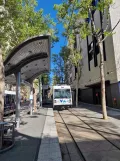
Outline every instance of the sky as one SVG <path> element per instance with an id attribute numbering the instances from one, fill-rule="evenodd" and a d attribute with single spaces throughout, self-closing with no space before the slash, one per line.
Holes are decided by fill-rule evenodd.
<path id="1" fill-rule="evenodd" d="M 36 10 L 40 10 L 38 9 L 43 8 L 44 12 L 44 14 L 50 14 L 54 21 L 57 23 L 56 13 L 57 13 L 53 8 L 54 4 L 60 4 L 61 2 L 61 0 L 38 0 L 38 5 L 36 9 Z M 62 37 L 61 33 L 62 35 L 63 29 L 62 24 L 57 24 L 57 28 L 59 33 L 58 34 L 59 38 L 59 42 L 57 44 L 56 42 L 54 46 L 51 50 L 51 54 L 53 53 L 58 54 L 61 48 L 61 46 L 64 46 L 65 44 L 65 39 L 66 38 Z M 51 68 L 52 68 L 54 67 L 51 59 Z M 52 78 L 52 73 L 51 76 Z"/>

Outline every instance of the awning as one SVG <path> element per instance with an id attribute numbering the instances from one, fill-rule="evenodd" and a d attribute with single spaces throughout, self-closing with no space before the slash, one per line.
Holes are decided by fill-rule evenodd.
<path id="1" fill-rule="evenodd" d="M 26 81 L 31 82 L 32 81 L 42 73 L 47 72 L 50 70 L 50 47 L 51 49 L 50 36 L 48 35 L 44 35 L 46 36 L 39 36 L 31 38 L 25 41 L 13 49 L 7 58 L 4 62 L 5 68 L 5 74 L 6 78 L 5 79 L 6 83 L 12 83 L 14 84 L 16 82 L 15 77 L 14 75 L 18 72 L 20 71 L 21 73 L 21 79 Z"/>

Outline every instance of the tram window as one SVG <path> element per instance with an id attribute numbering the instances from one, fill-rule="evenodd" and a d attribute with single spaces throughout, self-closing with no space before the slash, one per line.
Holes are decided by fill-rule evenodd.
<path id="1" fill-rule="evenodd" d="M 10 95 L 6 95 L 6 104 L 10 104 Z"/>

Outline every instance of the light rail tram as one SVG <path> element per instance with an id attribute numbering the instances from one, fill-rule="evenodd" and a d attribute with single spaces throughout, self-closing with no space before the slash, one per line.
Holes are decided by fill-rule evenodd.
<path id="1" fill-rule="evenodd" d="M 57 86 L 53 86 L 53 109 L 61 109 L 61 107 L 64 107 L 66 109 L 68 107 L 72 107 L 72 93 L 70 85 L 55 85 Z"/>
<path id="2" fill-rule="evenodd" d="M 16 98 L 15 100 L 16 96 L 16 92 L 15 91 L 11 91 L 5 90 L 4 97 L 4 115 L 10 114 L 15 112 L 15 110 L 16 104 L 15 106 L 16 103 L 15 102 Z"/>

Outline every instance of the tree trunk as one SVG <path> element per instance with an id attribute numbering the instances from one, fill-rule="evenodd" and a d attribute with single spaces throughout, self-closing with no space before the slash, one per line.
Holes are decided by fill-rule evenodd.
<path id="1" fill-rule="evenodd" d="M 104 64 L 103 49 L 103 45 L 101 41 L 100 43 L 100 37 L 98 40 L 99 44 L 100 56 L 100 71 L 101 85 L 101 100 L 103 115 L 103 119 L 107 119 L 107 114 L 106 105 L 106 101 L 105 86 L 105 79 L 104 68 Z"/>
<path id="2" fill-rule="evenodd" d="M 76 107 L 78 107 L 78 71 L 76 74 Z"/>
<path id="3" fill-rule="evenodd" d="M 2 51 L 0 47 L 0 121 L 3 121 L 4 109 L 4 89 L 5 85 L 4 78 L 4 68 L 2 56 Z"/>
<path id="4" fill-rule="evenodd" d="M 4 89 L 5 85 L 4 80 L 4 68 L 2 56 L 2 51 L 0 46 L 0 122 L 4 121 L 3 120 L 4 112 Z M 1 130 L 0 132 L 0 149 L 2 149 L 3 139 L 3 134 Z M 0 125 L 0 129 L 2 129 L 3 125 Z"/>

